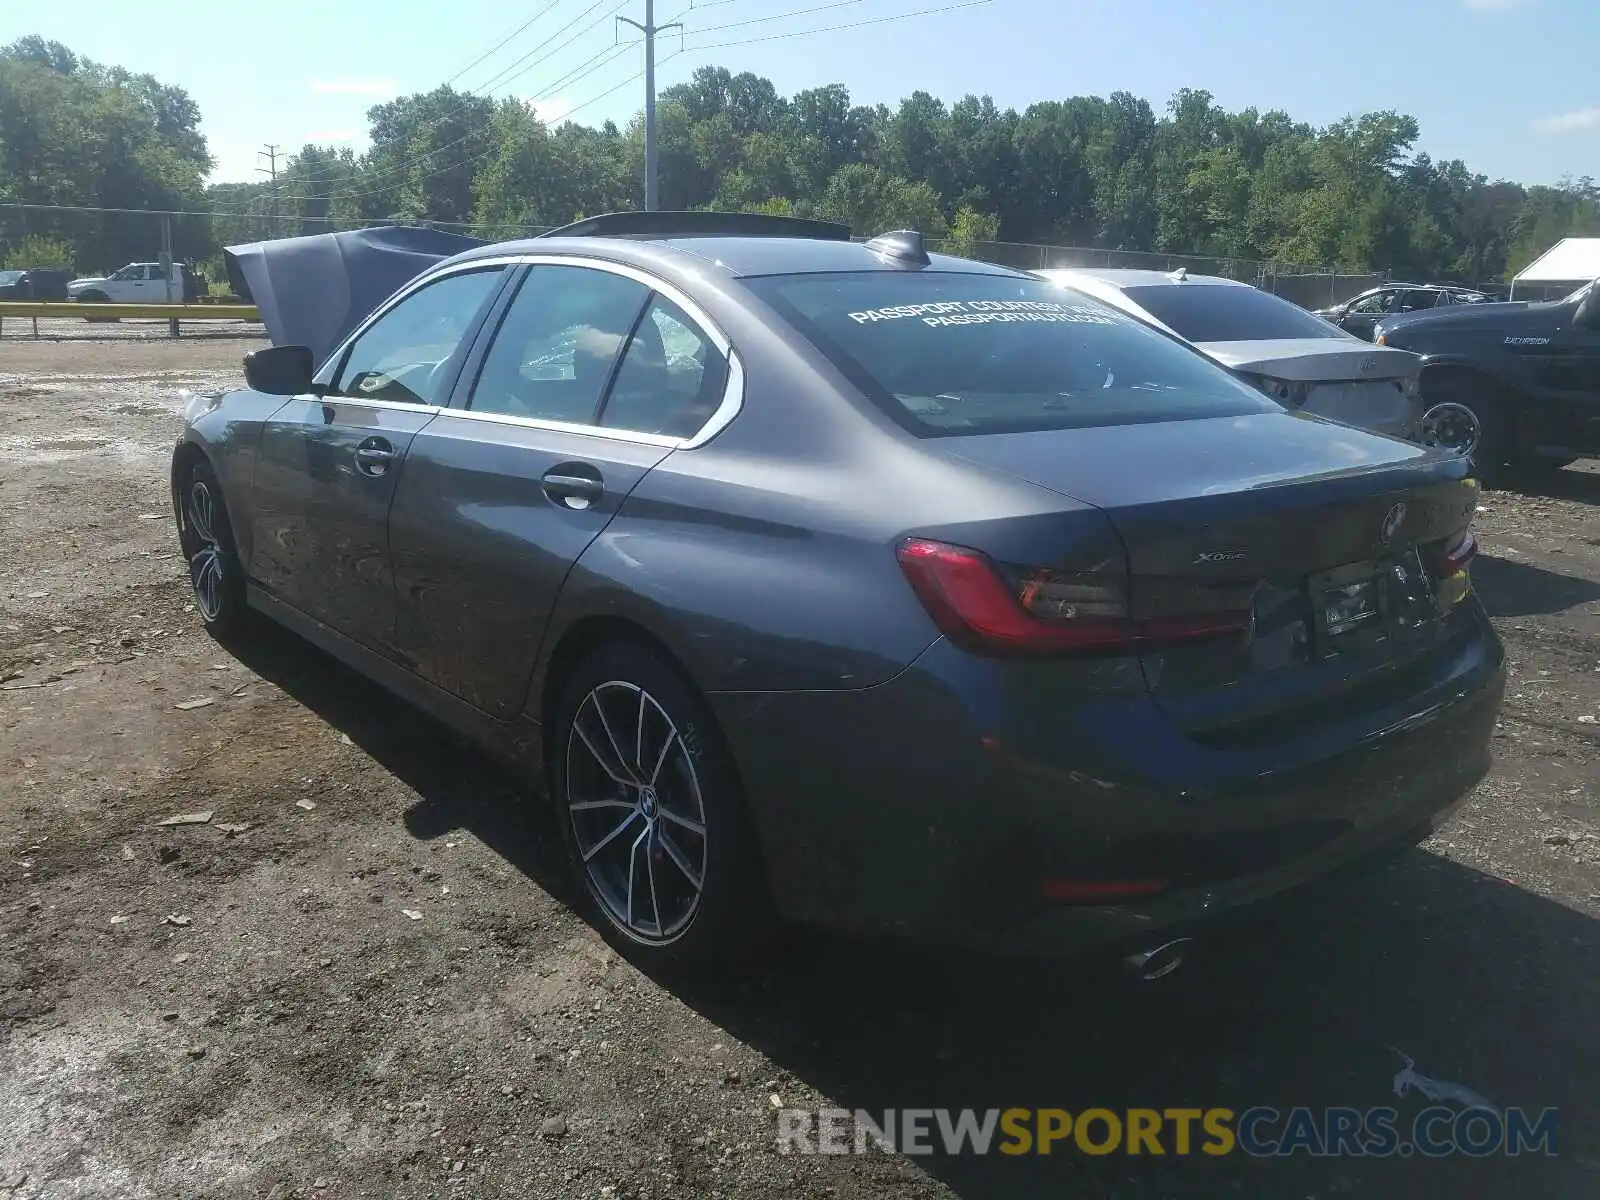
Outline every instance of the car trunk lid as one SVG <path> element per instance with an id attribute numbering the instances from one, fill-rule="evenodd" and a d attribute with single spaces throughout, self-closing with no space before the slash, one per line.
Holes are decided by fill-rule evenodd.
<path id="1" fill-rule="evenodd" d="M 1443 555 L 1461 545 L 1478 498 L 1463 461 L 1354 429 L 1338 429 L 1304 415 L 1274 414 L 946 439 L 945 450 L 1101 508 L 1116 528 L 1127 554 L 1130 613 L 1141 621 L 1162 622 L 1212 613 L 1243 613 L 1238 633 L 1145 647 L 1140 658 L 1153 695 L 1189 720 L 1223 720 L 1327 695 L 1375 672 L 1387 672 L 1425 653 L 1446 610 L 1465 593 Z"/>
<path id="2" fill-rule="evenodd" d="M 1315 382 L 1340 382 L 1395 379 L 1418 375 L 1420 368 L 1420 358 L 1407 351 L 1374 346 L 1353 338 L 1307 338 L 1301 339 L 1234 341 L 1200 343 L 1199 348 L 1211 357 L 1237 371 L 1292 381 Z"/>

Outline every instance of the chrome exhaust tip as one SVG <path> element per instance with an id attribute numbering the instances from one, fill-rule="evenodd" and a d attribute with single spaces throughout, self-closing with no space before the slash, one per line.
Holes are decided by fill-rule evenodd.
<path id="1" fill-rule="evenodd" d="M 1149 950 L 1127 956 L 1123 963 L 1133 975 L 1143 982 L 1151 982 L 1172 973 L 1182 965 L 1193 942 L 1192 938 L 1183 937 L 1163 943 Z"/>

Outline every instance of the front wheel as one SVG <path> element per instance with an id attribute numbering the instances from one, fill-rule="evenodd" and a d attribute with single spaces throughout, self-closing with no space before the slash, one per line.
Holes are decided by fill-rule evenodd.
<path id="1" fill-rule="evenodd" d="M 208 631 L 220 640 L 239 634 L 248 619 L 244 581 L 220 484 L 211 465 L 201 458 L 190 468 L 179 495 L 180 543 L 188 566 L 196 607 Z"/>
<path id="2" fill-rule="evenodd" d="M 552 748 L 552 790 L 569 862 L 602 921 L 602 932 L 627 956 L 646 969 L 667 969 L 718 960 L 729 961 L 768 938 L 774 927 L 761 855 L 732 760 L 705 705 L 673 667 L 644 645 L 617 641 L 595 651 L 573 672 L 559 705 Z"/>

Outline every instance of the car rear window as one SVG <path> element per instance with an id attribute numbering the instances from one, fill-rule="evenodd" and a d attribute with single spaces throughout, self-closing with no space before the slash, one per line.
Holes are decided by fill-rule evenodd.
<path id="1" fill-rule="evenodd" d="M 1347 337 L 1337 327 L 1286 300 L 1253 287 L 1217 284 L 1176 283 L 1125 287 L 1124 292 L 1137 305 L 1189 341 L 1199 343 L 1215 342 Z"/>
<path id="2" fill-rule="evenodd" d="M 911 431 L 922 436 L 1028 431 L 1234 415 L 1277 410 L 1277 406 L 1194 350 L 1101 303 L 1040 280 L 969 273 L 876 271 L 775 276 L 746 280 L 749 287 L 788 320 L 843 373 Z"/>

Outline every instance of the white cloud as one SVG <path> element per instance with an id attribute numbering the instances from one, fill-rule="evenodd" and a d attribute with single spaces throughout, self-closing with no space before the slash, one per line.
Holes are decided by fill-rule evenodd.
<path id="1" fill-rule="evenodd" d="M 354 131 L 347 129 L 335 129 L 329 130 L 314 131 L 305 135 L 305 141 L 317 145 L 337 144 L 355 141 L 359 135 Z"/>
<path id="2" fill-rule="evenodd" d="M 341 79 L 314 81 L 311 85 L 311 90 L 320 94 L 337 95 L 354 95 L 378 98 L 386 98 L 394 96 L 397 90 L 393 81 L 385 79 L 345 78 Z"/>
<path id="3" fill-rule="evenodd" d="M 547 99 L 528 102 L 539 120 L 547 124 L 559 123 L 571 111 L 573 106 L 570 100 L 563 96 L 555 96 Z"/>
<path id="4" fill-rule="evenodd" d="M 1505 11 L 1537 3 L 1537 0 L 1463 0 L 1465 7 L 1475 11 Z"/>
<path id="5" fill-rule="evenodd" d="M 1589 108 L 1537 119 L 1532 124 L 1534 129 L 1540 132 L 1551 133 L 1562 133 L 1585 129 L 1600 128 L 1600 108 Z"/>

